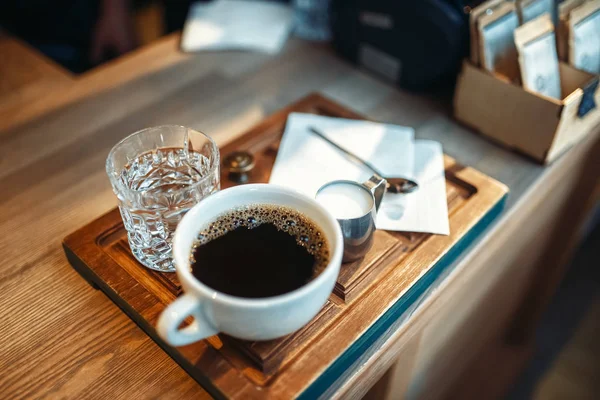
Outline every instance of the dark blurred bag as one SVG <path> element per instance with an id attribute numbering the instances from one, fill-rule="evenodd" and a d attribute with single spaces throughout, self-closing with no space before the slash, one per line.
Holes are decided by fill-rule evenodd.
<path id="1" fill-rule="evenodd" d="M 407 89 L 417 90 L 454 83 L 462 58 L 468 54 L 469 42 L 468 11 L 483 1 L 453 0 L 331 0 L 330 17 L 334 46 L 342 56 Z"/>

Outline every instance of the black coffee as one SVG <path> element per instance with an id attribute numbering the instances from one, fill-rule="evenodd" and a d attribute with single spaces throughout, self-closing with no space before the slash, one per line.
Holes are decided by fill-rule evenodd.
<path id="1" fill-rule="evenodd" d="M 312 222 L 294 210 L 284 207 L 265 205 L 252 205 L 229 212 L 219 217 L 206 229 L 198 235 L 191 257 L 192 273 L 199 281 L 220 292 L 235 296 L 249 298 L 258 298 L 276 296 L 300 288 L 320 273 L 329 262 L 329 247 L 321 230 Z"/>

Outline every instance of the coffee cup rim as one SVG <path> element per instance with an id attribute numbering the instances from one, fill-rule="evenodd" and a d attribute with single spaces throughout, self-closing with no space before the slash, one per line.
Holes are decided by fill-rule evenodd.
<path id="1" fill-rule="evenodd" d="M 186 282 L 193 290 L 214 301 L 233 305 L 259 307 L 271 306 L 275 304 L 289 302 L 302 297 L 330 279 L 329 275 L 339 273 L 343 252 L 343 238 L 340 227 L 336 219 L 322 206 L 315 200 L 295 190 L 274 184 L 246 184 L 225 189 L 211 195 L 192 207 L 181 220 L 175 232 L 173 243 L 173 255 L 176 272 L 180 280 Z M 189 260 L 191 249 L 179 249 L 182 245 L 182 236 L 186 234 L 179 228 L 198 215 L 202 210 L 225 197 L 233 196 L 238 193 L 265 191 L 273 193 L 291 195 L 310 205 L 321 213 L 325 222 L 308 218 L 320 227 L 326 222 L 333 229 L 334 237 L 329 239 L 331 256 L 326 268 L 316 277 L 298 289 L 276 296 L 260 298 L 248 298 L 230 295 L 214 289 L 203 283 L 193 276 Z M 286 205 L 274 202 L 272 204 L 285 206 Z M 246 204 L 242 201 L 240 205 Z M 184 286 L 184 290 L 188 288 Z"/>

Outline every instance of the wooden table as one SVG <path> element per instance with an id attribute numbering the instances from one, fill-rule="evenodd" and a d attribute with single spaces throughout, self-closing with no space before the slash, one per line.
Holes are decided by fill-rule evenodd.
<path id="1" fill-rule="evenodd" d="M 0 121 L 0 127 L 4 127 L 6 123 L 11 123 L 17 119 L 16 114 L 25 109 L 33 102 L 42 97 L 52 93 L 65 86 L 70 86 L 74 79 L 71 73 L 36 51 L 20 40 L 0 34 L 0 53 L 1 57 L 0 68 Z"/>
<path id="2" fill-rule="evenodd" d="M 283 52 L 275 57 L 243 52 L 205 53 L 191 56 L 178 53 L 175 35 L 59 86 L 28 104 L 6 106 L 0 97 L 0 251 L 4 262 L 0 267 L 0 368 L 0 387 L 5 398 L 51 397 L 82 398 L 203 398 L 209 396 L 101 292 L 93 289 L 68 265 L 60 245 L 63 237 L 115 206 L 116 201 L 104 172 L 104 160 L 111 146 L 127 134 L 146 126 L 175 122 L 210 133 L 222 145 L 266 115 L 312 91 L 318 91 L 374 119 L 416 127 L 418 137 L 440 140 L 447 154 L 509 185 L 511 192 L 504 214 L 430 289 L 415 308 L 409 311 L 329 390 L 333 397 L 355 397 L 366 394 L 377 399 L 404 392 L 423 398 L 443 397 L 448 392 L 477 394 L 483 388 L 501 390 L 530 349 L 532 325 L 560 278 L 566 255 L 577 241 L 580 223 L 598 195 L 599 135 L 595 132 L 547 169 L 477 136 L 451 119 L 450 98 L 409 94 L 370 77 L 337 58 L 329 48 L 290 39 Z M 481 377 L 488 357 L 497 359 L 493 378 L 483 387 Z"/>

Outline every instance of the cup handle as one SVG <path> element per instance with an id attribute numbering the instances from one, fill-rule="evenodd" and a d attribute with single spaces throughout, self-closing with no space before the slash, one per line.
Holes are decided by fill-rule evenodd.
<path id="1" fill-rule="evenodd" d="M 168 344 L 175 346 L 183 346 L 217 334 L 218 332 L 215 328 L 211 326 L 201 311 L 202 300 L 190 294 L 183 294 L 167 307 L 160 316 L 157 325 L 157 331 L 160 337 L 165 340 Z M 191 324 L 182 329 L 178 329 L 182 322 L 189 316 L 193 316 L 194 320 Z"/>

